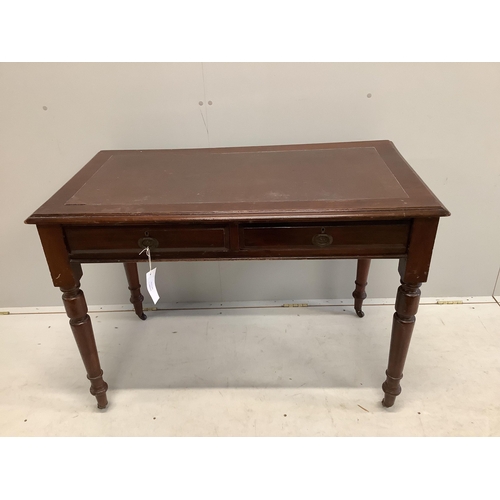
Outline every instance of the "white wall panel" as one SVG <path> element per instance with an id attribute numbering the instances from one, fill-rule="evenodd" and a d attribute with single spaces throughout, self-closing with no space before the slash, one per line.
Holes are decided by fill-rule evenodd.
<path id="1" fill-rule="evenodd" d="M 497 216 L 500 211 L 500 64 L 398 63 L 236 63 L 24 64 L 0 63 L 0 199 L 2 244 L 0 248 L 0 307 L 60 304 L 60 292 L 52 287 L 35 227 L 23 225 L 22 221 L 101 149 L 181 148 L 390 139 L 452 213 L 441 222 L 428 284 L 422 290 L 428 296 L 489 296 L 496 280 L 500 245 Z M 158 277 L 161 301 L 193 301 L 342 298 L 350 296 L 355 268 L 354 261 L 289 261 L 275 262 L 239 262 L 160 263 Z M 85 265 L 82 286 L 91 304 L 124 304 L 129 298 L 121 264 Z M 368 292 L 371 297 L 393 297 L 398 284 L 396 261 L 373 261 Z"/>

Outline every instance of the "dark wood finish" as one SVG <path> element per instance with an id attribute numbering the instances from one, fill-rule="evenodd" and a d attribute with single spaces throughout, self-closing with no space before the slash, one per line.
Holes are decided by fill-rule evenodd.
<path id="1" fill-rule="evenodd" d="M 364 300 L 367 296 L 365 291 L 371 262 L 371 259 L 358 259 L 357 264 L 357 271 L 355 283 L 356 287 L 352 295 L 355 299 L 354 304 L 354 308 L 357 314 L 360 318 L 364 317 L 364 313 L 362 310 L 362 305 Z"/>
<path id="2" fill-rule="evenodd" d="M 101 151 L 64 186 L 32 215 L 26 222 L 66 224 L 129 223 L 219 221 L 334 220 L 408 219 L 415 217 L 442 217 L 450 214 L 402 157 L 390 141 L 348 142 L 346 143 L 177 150 Z M 120 164 L 127 173 L 119 178 Z M 202 202 L 199 194 L 206 190 L 206 194 Z M 385 182 L 377 175 L 382 172 Z"/>
<path id="3" fill-rule="evenodd" d="M 404 253 L 406 249 L 409 231 L 409 221 L 389 221 L 374 223 L 361 223 L 357 222 L 317 225 L 313 224 L 290 226 L 271 225 L 267 226 L 241 226 L 240 233 L 240 246 L 241 250 L 256 249 L 279 249 L 289 251 L 300 249 L 313 250 L 324 250 L 330 255 L 352 255 L 353 246 L 360 252 L 376 253 L 380 252 L 382 256 L 389 253 L 398 254 Z M 330 239 L 322 243 L 314 239 L 329 235 Z"/>
<path id="4" fill-rule="evenodd" d="M 183 225 L 168 227 L 156 225 L 132 226 L 128 225 L 119 227 L 107 226 L 92 227 L 84 226 L 68 226 L 64 228 L 71 256 L 76 258 L 94 255 L 119 254 L 124 257 L 136 257 L 143 248 L 139 241 L 151 238 L 158 242 L 157 248 L 150 249 L 158 256 L 166 255 L 170 253 L 226 251 L 229 244 L 229 236 L 226 227 L 198 226 L 191 227 Z"/>
<path id="5" fill-rule="evenodd" d="M 107 225 L 97 227 L 79 226 L 65 226 L 64 232 L 69 249 L 71 260 L 80 262 L 137 260 L 142 247 L 140 241 L 152 237 L 157 243 L 157 247 L 151 249 L 152 258 L 157 261 L 174 260 L 189 260 L 194 257 L 204 259 L 231 259 L 259 257 L 278 258 L 319 258 L 338 257 L 351 258 L 354 254 L 374 257 L 401 256 L 405 255 L 410 228 L 410 221 L 397 221 L 361 222 L 297 225 L 241 225 L 233 224 L 229 227 L 214 227 L 210 225 L 187 227 L 183 225 L 123 225 L 119 227 Z M 331 237 L 331 242 L 324 245 L 314 242 L 317 236 Z"/>
<path id="6" fill-rule="evenodd" d="M 413 220 L 411 233 L 408 245 L 408 249 L 404 258 L 400 260 L 398 269 L 403 281 L 410 283 L 422 282 L 427 282 L 428 275 L 434 243 L 439 221 L 439 218 L 426 218 Z"/>
<path id="7" fill-rule="evenodd" d="M 68 251 L 64 239 L 64 234 L 61 227 L 56 225 L 37 227 L 48 264 L 54 286 L 59 287 L 63 293 L 63 303 L 70 321 L 70 325 L 91 384 L 90 392 L 96 397 L 99 410 L 107 406 L 106 392 L 108 387 L 102 377 L 103 373 L 101 368 L 95 341 L 91 320 L 87 313 L 87 306 L 83 292 L 80 288 L 80 280 L 83 274 L 80 263 L 70 262 Z"/>
<path id="8" fill-rule="evenodd" d="M 126 275 L 128 283 L 128 287 L 131 293 L 130 302 L 133 304 L 135 312 L 141 320 L 146 320 L 147 318 L 143 311 L 143 302 L 144 298 L 141 292 L 141 287 L 139 279 L 137 264 L 135 263 L 125 262 L 124 265 Z"/>
<path id="9" fill-rule="evenodd" d="M 439 218 L 450 214 L 403 158 L 389 140 L 347 143 L 180 150 L 102 151 L 25 221 L 37 225 L 54 286 L 62 288 L 71 325 L 100 406 L 104 406 L 106 385 L 103 380 L 85 300 L 79 286 L 82 262 L 124 262 L 135 311 L 141 318 L 143 311 L 136 262 L 148 260 L 140 251 L 147 245 L 154 260 L 295 259 L 358 258 L 354 309 L 361 316 L 370 258 L 398 258 L 402 284 L 398 296 L 387 373 L 384 404 L 389 407 L 397 396 L 416 311 L 415 291 L 427 278 Z"/>
<path id="10" fill-rule="evenodd" d="M 70 319 L 70 325 L 81 356 L 87 372 L 87 377 L 91 383 L 90 393 L 97 398 L 97 405 L 99 409 L 105 409 L 108 403 L 106 393 L 108 387 L 107 383 L 103 380 L 103 372 L 100 366 L 94 335 L 84 295 L 78 282 L 73 287 L 69 288 L 60 287 L 63 294 L 63 301 L 67 314 Z"/>
<path id="11" fill-rule="evenodd" d="M 402 282 L 397 294 L 395 307 L 396 311 L 393 316 L 393 320 L 388 367 L 386 371 L 386 380 L 382 386 L 385 396 L 382 403 L 385 407 L 392 407 L 396 398 L 401 392 L 400 380 L 403 378 L 403 370 L 407 355 L 415 322 L 415 314 L 417 313 L 420 295 L 420 289 L 421 283 L 410 284 Z"/>
<path id="12" fill-rule="evenodd" d="M 382 387 L 385 394 L 382 404 L 387 407 L 391 407 L 394 403 L 396 398 L 401 392 L 400 381 L 403 375 L 403 371 L 414 326 L 420 298 L 420 287 L 422 283 L 427 281 L 433 247 L 439 220 L 438 218 L 428 218 L 424 219 L 417 219 L 413 221 L 406 257 L 400 260 L 398 269 L 401 277 L 401 285 L 398 289 L 395 306 L 396 311 L 393 318 L 388 367 L 386 373 L 386 380 Z"/>
<path id="13" fill-rule="evenodd" d="M 75 285 L 82 276 L 82 272 L 81 265 L 71 261 L 65 241 L 63 230 L 60 226 L 54 225 L 37 225 L 37 229 L 39 234 L 53 283 L 54 287 L 65 287 L 70 288 Z"/>

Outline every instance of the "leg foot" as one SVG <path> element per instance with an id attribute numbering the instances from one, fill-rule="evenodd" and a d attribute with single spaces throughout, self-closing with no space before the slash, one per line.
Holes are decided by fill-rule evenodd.
<path id="1" fill-rule="evenodd" d="M 128 283 L 128 287 L 131 293 L 130 302 L 133 304 L 136 315 L 142 320 L 146 320 L 147 316 L 143 313 L 143 305 L 142 305 L 144 298 L 141 292 L 141 286 L 139 280 L 138 269 L 136 263 L 132 262 L 133 263 L 124 263 L 124 266 L 127 278 Z"/>
<path id="2" fill-rule="evenodd" d="M 367 296 L 366 292 L 365 292 L 370 265 L 372 259 L 358 259 L 357 266 L 357 271 L 355 283 L 356 287 L 354 292 L 352 294 L 355 300 L 354 303 L 354 308 L 357 314 L 360 318 L 364 317 L 364 313 L 362 310 L 362 305 L 364 300 Z"/>
<path id="3" fill-rule="evenodd" d="M 387 408 L 389 408 L 393 406 L 395 402 L 396 398 L 396 396 L 390 395 L 385 395 L 384 399 L 382 401 L 382 405 Z"/>
<path id="4" fill-rule="evenodd" d="M 103 373 L 101 369 L 101 373 L 99 376 L 92 378 L 87 375 L 87 377 L 91 382 L 91 386 L 90 390 L 91 394 L 95 396 L 97 401 L 97 405 L 98 409 L 105 409 L 108 404 L 106 393 L 108 387 L 107 383 L 103 381 L 102 377 Z M 94 385 L 102 385 L 100 390 L 95 389 Z"/>
<path id="5" fill-rule="evenodd" d="M 415 314 L 417 313 L 420 294 L 420 289 L 421 283 L 415 283 L 413 284 L 401 282 L 396 299 L 395 307 L 396 311 L 393 317 L 393 324 L 391 338 L 388 367 L 386 373 L 386 380 L 382 386 L 385 396 L 382 404 L 386 407 L 390 407 L 394 404 L 396 397 L 400 395 L 401 391 L 400 380 L 402 379 L 404 366 L 415 322 Z"/>
<path id="6" fill-rule="evenodd" d="M 101 410 L 103 410 L 107 408 L 108 404 L 108 402 L 106 397 L 105 394 L 103 398 L 97 398 L 97 408 Z"/>
<path id="7" fill-rule="evenodd" d="M 78 282 L 72 288 L 62 288 L 64 305 L 68 316 L 70 325 L 87 372 L 87 377 L 91 384 L 90 393 L 95 396 L 97 400 L 98 408 L 104 408 L 108 405 L 106 394 L 108 387 L 107 383 L 103 379 L 103 374 L 100 364 L 92 326 L 87 307 L 84 295 Z"/>

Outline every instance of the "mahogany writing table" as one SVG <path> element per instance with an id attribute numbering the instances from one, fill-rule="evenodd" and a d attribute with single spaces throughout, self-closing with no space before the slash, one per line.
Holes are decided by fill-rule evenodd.
<path id="1" fill-rule="evenodd" d="M 54 285 L 61 288 L 65 308 L 99 408 L 107 407 L 107 385 L 103 378 L 90 319 L 80 283 L 83 263 L 123 262 L 136 315 L 145 320 L 136 263 L 147 258 L 139 251 L 148 246 L 153 260 L 310 259 L 354 258 L 358 260 L 354 307 L 360 318 L 371 258 L 398 258 L 401 283 L 397 293 L 386 379 L 383 384 L 384 406 L 391 407 L 401 391 L 400 382 L 418 307 L 421 283 L 426 282 L 439 218 L 450 214 L 402 157 L 390 141 L 361 142 L 254 147 L 172 150 L 101 151 L 26 221 L 37 226 Z"/>

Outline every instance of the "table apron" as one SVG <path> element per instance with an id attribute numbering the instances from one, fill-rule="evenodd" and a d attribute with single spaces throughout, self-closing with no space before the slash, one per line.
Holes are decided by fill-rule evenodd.
<path id="1" fill-rule="evenodd" d="M 146 259 L 145 253 L 140 254 L 145 245 L 149 245 L 152 259 L 158 261 L 195 260 L 303 259 L 368 258 L 398 258 L 406 256 L 411 225 L 411 220 L 397 221 L 329 222 L 302 224 L 260 224 L 256 223 L 207 225 L 194 224 L 172 225 L 151 224 L 137 225 L 64 226 L 63 230 L 70 260 L 76 262 L 102 262 L 141 261 Z"/>

